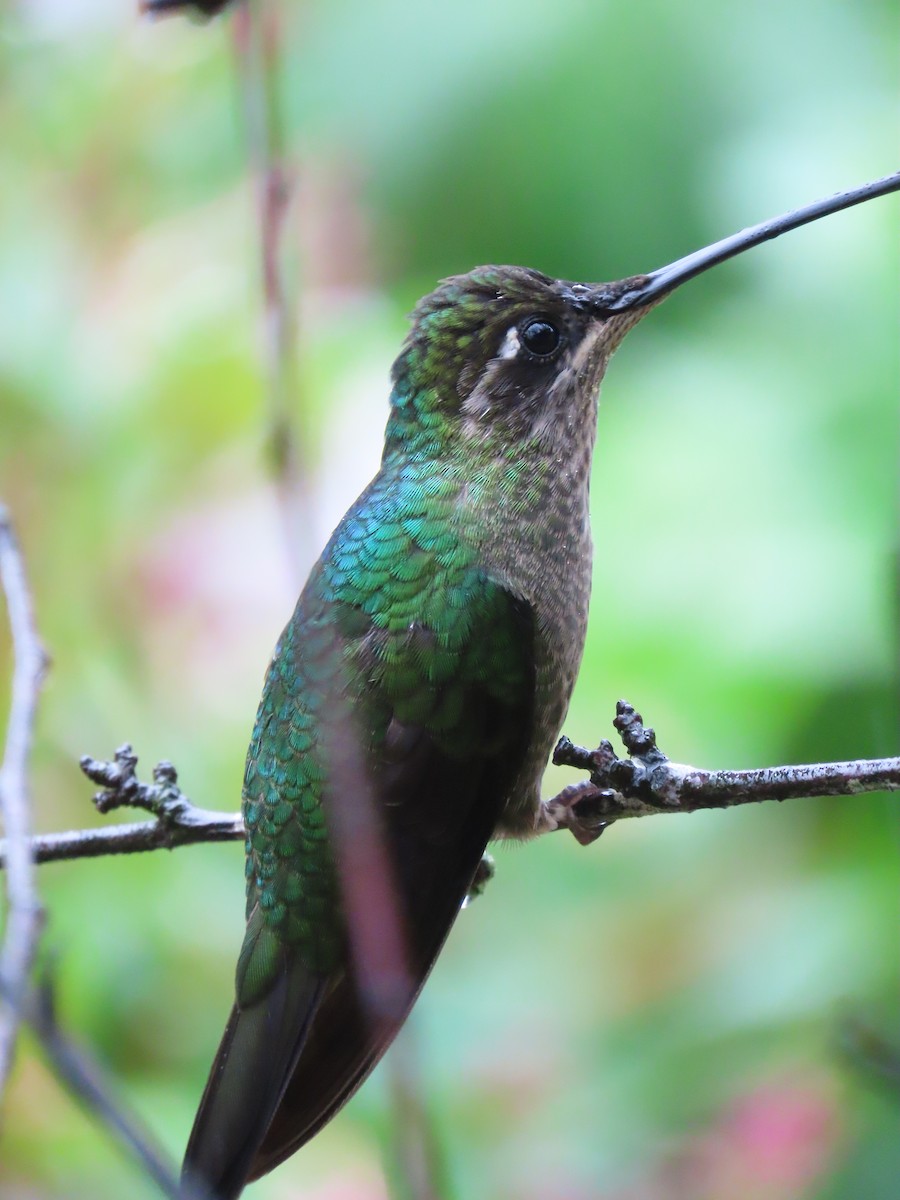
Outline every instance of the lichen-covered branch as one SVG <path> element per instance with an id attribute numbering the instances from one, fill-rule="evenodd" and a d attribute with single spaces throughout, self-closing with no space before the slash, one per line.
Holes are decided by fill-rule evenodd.
<path id="1" fill-rule="evenodd" d="M 5 594 L 14 659 L 10 704 L 3 759 L 0 768 L 0 812 L 5 830 L 7 915 L 5 936 L 0 959 L 0 978 L 4 982 L 0 1003 L 0 1092 L 2 1096 L 12 1063 L 20 1020 L 20 1002 L 26 991 L 42 923 L 42 912 L 35 881 L 31 831 L 28 762 L 38 697 L 47 662 L 34 623 L 33 608 L 22 557 L 6 507 L 0 504 L 0 589 Z"/>
<path id="2" fill-rule="evenodd" d="M 641 715 L 626 701 L 618 701 L 614 723 L 629 757 L 619 758 L 607 739 L 591 752 L 562 737 L 554 752 L 554 763 L 589 771 L 591 780 L 567 787 L 545 806 L 544 830 L 568 828 L 583 845 L 594 841 L 609 824 L 621 819 L 670 813 L 727 808 L 744 804 L 804 797 L 847 795 L 880 790 L 900 790 L 900 757 L 869 760 L 783 766 L 740 771 L 702 769 L 670 761 L 658 747 L 654 729 L 644 726 Z"/>

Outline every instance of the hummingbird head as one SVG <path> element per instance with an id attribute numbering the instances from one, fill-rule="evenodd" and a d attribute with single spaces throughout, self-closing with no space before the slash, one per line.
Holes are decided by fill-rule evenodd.
<path id="1" fill-rule="evenodd" d="M 448 279 L 416 306 L 411 330 L 393 370 L 392 408 L 387 430 L 385 454 L 400 446 L 424 454 L 442 450 L 451 434 L 459 434 L 471 444 L 492 440 L 511 444 L 550 437 L 560 447 L 560 430 L 570 437 L 593 420 L 595 394 L 610 356 L 629 329 L 671 292 L 689 280 L 738 254 L 809 222 L 880 195 L 900 190 L 900 171 L 745 229 L 649 273 L 599 285 L 579 284 L 554 279 L 534 270 L 509 266 L 487 266 Z"/>
<path id="2" fill-rule="evenodd" d="M 399 438 L 440 447 L 451 432 L 475 444 L 501 437 L 506 441 L 554 439 L 559 428 L 594 420 L 594 398 L 611 353 L 648 307 L 613 314 L 597 306 L 598 294 L 608 300 L 608 289 L 600 293 L 596 287 L 554 279 L 535 270 L 512 266 L 485 266 L 448 279 L 416 305 L 412 327 L 393 369 L 392 413 L 387 442 Z"/>

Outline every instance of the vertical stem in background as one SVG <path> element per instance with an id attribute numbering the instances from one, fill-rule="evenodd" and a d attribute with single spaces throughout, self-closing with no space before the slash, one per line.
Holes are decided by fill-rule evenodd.
<path id="1" fill-rule="evenodd" d="M 311 563 L 309 463 L 296 434 L 300 407 L 296 402 L 296 307 L 287 282 L 283 265 L 285 232 L 296 180 L 287 164 L 279 94 L 281 77 L 281 14 L 273 0 L 245 3 L 238 4 L 234 16 L 234 41 L 245 122 L 248 153 L 256 184 L 263 299 L 263 352 L 268 414 L 267 448 L 272 468 L 290 570 L 298 590 Z"/>
<path id="2" fill-rule="evenodd" d="M 287 541 L 289 561 L 299 587 L 312 560 L 309 542 L 311 498 L 308 463 L 295 435 L 296 421 L 293 387 L 296 379 L 296 309 L 287 287 L 283 263 L 285 226 L 295 183 L 285 163 L 285 141 L 279 101 L 281 24 L 276 0 L 245 2 L 234 11 L 234 39 L 245 114 L 249 152 L 257 183 L 264 306 L 264 344 L 269 414 L 269 443 L 282 522 Z M 437 1149 L 422 1096 L 422 1086 L 413 1044 L 409 1039 L 398 1053 L 396 1046 L 388 1056 L 393 1082 L 396 1162 L 401 1194 L 410 1200 L 439 1200 L 444 1193 Z M 391 1016 L 392 993 L 404 970 L 403 937 L 390 878 L 385 874 L 372 890 L 368 902 L 385 924 L 373 932 L 372 921 L 355 921 L 351 895 L 348 914 L 358 967 L 373 989 L 377 1005 L 386 1004 L 385 1012 L 376 1014 L 376 1023 Z M 372 872 L 384 872 L 379 839 L 359 842 L 344 838 L 345 859 L 351 859 L 357 871 L 348 872 L 352 862 L 342 862 L 344 881 L 349 873 L 372 884 Z M 366 813 L 364 797 L 354 816 L 357 824 Z M 362 945 L 358 942 L 374 937 L 378 942 Z"/>
<path id="3" fill-rule="evenodd" d="M 35 628 L 31 600 L 19 547 L 5 507 L 0 503 L 0 589 L 5 593 L 14 659 L 10 707 L 3 761 L 0 767 L 0 807 L 7 841 L 7 908 L 5 937 L 0 960 L 0 977 L 4 987 L 0 1003 L 0 1093 L 2 1097 L 11 1067 L 30 975 L 42 923 L 42 911 L 37 892 L 31 846 L 30 800 L 27 770 L 38 696 L 47 661 Z"/>
<path id="4" fill-rule="evenodd" d="M 37 988 L 30 989 L 24 1000 L 24 1015 L 39 1040 L 48 1062 L 57 1078 L 87 1113 L 95 1118 L 103 1129 L 136 1160 L 144 1172 L 170 1200 L 215 1200 L 206 1189 L 180 1184 L 178 1170 L 144 1127 L 139 1118 L 124 1104 L 99 1064 L 67 1037 L 57 1024 L 53 991 L 48 979 Z M 0 994 L 10 994 L 4 981 L 0 980 Z"/>
<path id="5" fill-rule="evenodd" d="M 393 1111 L 391 1144 L 389 1150 L 389 1173 L 397 1200 L 447 1200 L 451 1192 L 446 1159 L 424 1096 L 414 1028 L 407 1022 L 389 1052 L 390 1082 Z"/>
<path id="6" fill-rule="evenodd" d="M 411 973 L 401 890 L 384 832 L 363 753 L 359 728 L 350 705 L 337 696 L 324 709 L 319 734 L 329 762 L 329 830 L 335 854 L 350 949 L 361 1003 L 375 1045 L 392 1036 L 403 1023 L 416 988 L 416 977 Z M 391 1079 L 392 1111 L 389 1177 L 396 1200 L 444 1200 L 447 1194 L 444 1182 L 447 1174 L 425 1099 L 415 1042 L 408 1020 L 388 1051 L 386 1061 Z"/>

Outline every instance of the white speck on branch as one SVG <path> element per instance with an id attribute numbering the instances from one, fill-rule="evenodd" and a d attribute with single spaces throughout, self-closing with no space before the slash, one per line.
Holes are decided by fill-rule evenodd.
<path id="1" fill-rule="evenodd" d="M 5 595 L 14 661 L 10 703 L 3 760 L 0 769 L 0 811 L 5 829 L 7 914 L 5 938 L 0 959 L 0 978 L 3 982 L 3 993 L 0 997 L 0 1096 L 4 1090 L 13 1061 L 23 1003 L 42 925 L 42 911 L 37 892 L 32 848 L 28 775 L 28 762 L 39 691 L 48 661 L 37 634 L 22 555 L 6 507 L 0 503 L 0 587 Z"/>

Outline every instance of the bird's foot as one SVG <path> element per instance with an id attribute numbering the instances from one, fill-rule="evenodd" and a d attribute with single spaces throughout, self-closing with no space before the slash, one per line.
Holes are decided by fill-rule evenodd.
<path id="1" fill-rule="evenodd" d="M 590 844 L 613 822 L 623 817 L 643 815 L 671 807 L 673 802 L 665 784 L 674 766 L 658 748 L 654 730 L 644 725 L 641 715 L 627 701 L 618 701 L 614 723 L 629 757 L 620 759 L 609 741 L 604 739 L 594 751 L 574 745 L 567 737 L 560 738 L 553 757 L 554 764 L 573 767 L 590 772 L 590 780 L 569 786 L 541 806 L 536 822 L 536 832 L 541 833 L 567 827 L 582 845 Z"/>
<path id="2" fill-rule="evenodd" d="M 610 789 L 598 787 L 589 780 L 565 788 L 550 800 L 544 802 L 539 810 L 536 826 L 537 833 L 547 832 L 567 828 L 581 845 L 589 845 L 597 839 L 611 822 L 608 815 L 609 802 L 613 794 Z"/>

